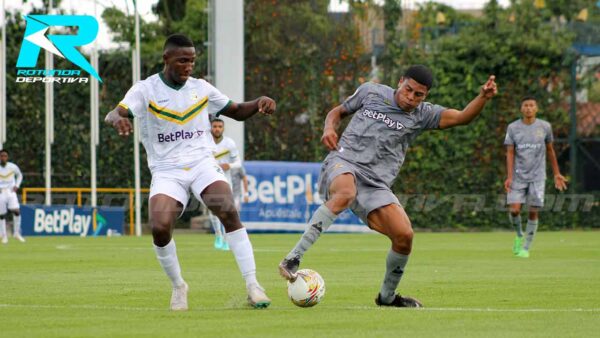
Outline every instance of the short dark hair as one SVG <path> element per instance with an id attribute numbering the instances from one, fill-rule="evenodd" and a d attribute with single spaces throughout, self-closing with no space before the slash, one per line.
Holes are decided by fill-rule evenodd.
<path id="1" fill-rule="evenodd" d="M 9 152 L 5 149 L 0 149 L 0 153 L 7 153 L 5 154 L 9 155 Z"/>
<path id="2" fill-rule="evenodd" d="M 222 122 L 220 123 L 224 124 L 224 120 L 220 119 L 222 118 L 217 117 L 213 117 L 210 122 L 211 122 L 211 124 L 215 122 Z"/>
<path id="3" fill-rule="evenodd" d="M 168 36 L 164 44 L 163 51 L 165 51 L 172 48 L 185 47 L 194 47 L 194 45 L 191 39 L 186 36 L 182 34 L 173 34 L 169 36 Z"/>
<path id="4" fill-rule="evenodd" d="M 404 77 L 410 78 L 423 85 L 427 87 L 428 91 L 432 87 L 433 81 L 433 76 L 429 68 L 423 65 L 413 65 L 408 68 L 405 72 Z"/>
<path id="5" fill-rule="evenodd" d="M 537 104 L 537 100 L 535 96 L 533 95 L 527 95 L 523 97 L 522 96 L 521 103 L 521 104 L 526 101 L 531 100 L 536 101 Z"/>

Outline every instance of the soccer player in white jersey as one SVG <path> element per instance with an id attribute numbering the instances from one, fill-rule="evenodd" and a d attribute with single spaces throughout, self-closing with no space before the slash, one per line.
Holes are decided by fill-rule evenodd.
<path id="1" fill-rule="evenodd" d="M 224 129 L 224 121 L 217 117 L 211 120 L 211 135 L 216 146 L 213 153 L 219 165 L 224 172 L 228 182 L 232 187 L 232 170 L 235 170 L 241 167 L 241 161 L 239 155 L 239 153 L 234 140 L 228 137 L 223 135 Z M 222 224 L 214 214 L 210 213 L 209 218 L 215 234 L 214 248 L 221 250 L 230 250 L 227 242 L 224 238 L 224 228 Z M 239 210 L 239 207 L 236 202 L 236 209 Z M 235 201 L 235 194 L 234 196 L 234 203 Z"/>
<path id="2" fill-rule="evenodd" d="M 246 120 L 258 112 L 268 116 L 277 109 L 274 100 L 264 96 L 248 102 L 235 103 L 206 81 L 191 77 L 196 57 L 196 52 L 192 41 L 184 35 L 176 34 L 166 38 L 163 51 L 164 68 L 161 72 L 135 84 L 116 108 L 106 115 L 105 121 L 116 129 L 121 136 L 128 136 L 133 130 L 129 117 L 136 117 L 139 122 L 141 138 L 148 156 L 148 162 L 152 177 L 149 200 L 149 211 L 155 252 L 160 264 L 172 283 L 173 288 L 170 306 L 172 310 L 187 310 L 188 284 L 183 280 L 172 233 L 175 220 L 182 212 L 189 198 L 189 190 L 211 210 L 224 224 L 227 239 L 246 284 L 249 304 L 257 308 L 264 308 L 270 305 L 270 300 L 256 279 L 256 268 L 252 246 L 245 228 L 241 224 L 226 177 L 213 156 L 214 143 L 210 134 L 209 114 L 224 115 L 240 121 Z"/>
<path id="3" fill-rule="evenodd" d="M 13 216 L 13 237 L 21 242 L 25 242 L 25 240 L 21 234 L 21 223 L 20 208 L 16 192 L 18 191 L 23 178 L 22 174 L 18 166 L 12 162 L 8 162 L 9 156 L 8 150 L 0 150 L 0 235 L 2 244 L 8 244 L 8 238 L 6 226 L 6 220 L 9 211 Z"/>

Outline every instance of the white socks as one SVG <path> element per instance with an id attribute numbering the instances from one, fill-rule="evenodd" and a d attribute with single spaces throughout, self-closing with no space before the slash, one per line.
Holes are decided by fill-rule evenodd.
<path id="1" fill-rule="evenodd" d="M 229 244 L 230 248 L 234 255 L 237 263 L 242 275 L 246 282 L 246 286 L 254 285 L 258 285 L 256 277 L 256 268 L 252 246 L 245 228 L 244 228 L 225 234 L 226 239 Z M 154 246 L 157 258 L 161 266 L 171 281 L 174 287 L 178 287 L 182 285 L 184 281 L 181 275 L 181 271 L 176 251 L 176 246 L 173 238 L 166 246 L 162 247 Z"/>
<path id="2" fill-rule="evenodd" d="M 247 287 L 253 284 L 259 285 L 256 278 L 256 266 L 253 253 L 253 249 L 246 230 L 247 229 L 243 228 L 232 232 L 225 234 L 226 239 L 235 258 L 242 275 L 246 282 Z"/>
<path id="3" fill-rule="evenodd" d="M 178 287 L 184 284 L 184 281 L 181 275 L 181 271 L 176 251 L 176 247 L 174 239 L 172 239 L 166 246 L 162 247 L 154 246 L 157 258 L 161 266 L 167 275 L 170 279 L 172 283 L 173 287 Z"/>
<path id="4" fill-rule="evenodd" d="M 13 234 L 14 236 L 21 235 L 21 218 L 20 214 L 19 216 L 13 214 Z"/>
<path id="5" fill-rule="evenodd" d="M 217 216 L 216 216 L 210 212 L 209 215 L 209 219 L 214 232 L 216 237 L 223 237 L 224 235 L 224 231 L 223 226 Z"/>
<path id="6" fill-rule="evenodd" d="M 7 236 L 6 229 L 6 221 L 5 219 L 1 219 L 0 222 L 0 239 L 1 237 L 5 237 Z"/>

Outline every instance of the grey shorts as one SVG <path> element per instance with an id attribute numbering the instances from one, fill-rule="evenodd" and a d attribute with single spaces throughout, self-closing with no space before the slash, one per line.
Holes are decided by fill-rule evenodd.
<path id="1" fill-rule="evenodd" d="M 322 200 L 326 201 L 329 197 L 329 187 L 335 178 L 339 175 L 349 173 L 354 176 L 356 187 L 356 197 L 350 208 L 365 224 L 368 224 L 367 218 L 368 214 L 372 211 L 390 204 L 394 204 L 401 205 L 398 199 L 389 188 L 382 183 L 378 183 L 366 173 L 347 161 L 335 157 L 333 158 L 327 158 L 323 163 L 319 178 L 319 193 Z"/>
<path id="2" fill-rule="evenodd" d="M 511 185 L 511 189 L 507 196 L 507 204 L 522 204 L 526 203 L 530 206 L 539 207 L 543 207 L 544 203 L 545 185 L 545 181 L 525 182 L 513 181 Z"/>

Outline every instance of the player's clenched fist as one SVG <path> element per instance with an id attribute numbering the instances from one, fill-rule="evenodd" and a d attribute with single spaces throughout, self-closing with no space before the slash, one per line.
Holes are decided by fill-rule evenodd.
<path id="1" fill-rule="evenodd" d="M 131 121 L 127 118 L 120 118 L 113 122 L 113 126 L 117 131 L 120 136 L 127 136 L 131 133 L 133 133 L 133 127 Z"/>
<path id="2" fill-rule="evenodd" d="M 264 96 L 259 98 L 258 102 L 258 106 L 259 112 L 265 115 L 270 115 L 274 113 L 276 109 L 276 104 L 274 100 L 268 97 Z"/>

